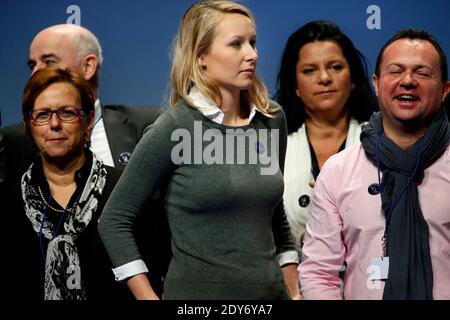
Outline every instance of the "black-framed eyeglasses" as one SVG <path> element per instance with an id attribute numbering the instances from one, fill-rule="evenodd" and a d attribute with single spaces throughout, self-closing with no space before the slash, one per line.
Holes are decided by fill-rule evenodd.
<path id="1" fill-rule="evenodd" d="M 38 124 L 47 124 L 50 120 L 55 112 L 58 118 L 63 122 L 68 122 L 68 123 L 76 121 L 80 117 L 84 115 L 84 111 L 80 108 L 68 107 L 60 107 L 59 109 L 53 110 L 46 108 L 39 109 L 29 112 L 29 119 L 34 121 Z"/>

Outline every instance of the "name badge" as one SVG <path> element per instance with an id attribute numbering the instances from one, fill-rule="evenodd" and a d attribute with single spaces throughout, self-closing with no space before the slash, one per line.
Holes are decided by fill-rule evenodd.
<path id="1" fill-rule="evenodd" d="M 376 258 L 371 258 L 371 264 L 369 270 L 369 280 L 385 280 L 388 278 L 389 262 L 389 257 L 374 257 Z"/>

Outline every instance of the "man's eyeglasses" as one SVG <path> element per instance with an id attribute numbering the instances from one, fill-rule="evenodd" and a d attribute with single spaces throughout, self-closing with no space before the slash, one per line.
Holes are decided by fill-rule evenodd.
<path id="1" fill-rule="evenodd" d="M 84 115 L 84 111 L 82 109 L 69 107 L 61 107 L 55 110 L 45 108 L 36 110 L 29 112 L 29 119 L 34 121 L 38 124 L 47 124 L 53 116 L 53 113 L 56 113 L 57 117 L 63 122 L 68 122 L 68 123 L 76 121 L 79 117 Z"/>

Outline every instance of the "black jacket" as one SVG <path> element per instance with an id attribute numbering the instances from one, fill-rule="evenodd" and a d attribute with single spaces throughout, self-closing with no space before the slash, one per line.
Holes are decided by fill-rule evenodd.
<path id="1" fill-rule="evenodd" d="M 121 105 L 102 106 L 102 114 L 106 133 L 114 162 L 116 168 L 123 169 L 124 165 L 119 162 L 119 158 L 122 153 L 129 152 L 131 155 L 142 136 L 146 127 L 154 122 L 162 111 L 158 108 L 142 107 L 128 107 Z"/>
<path id="2" fill-rule="evenodd" d="M 30 255 L 30 260 L 34 254 L 39 254 L 39 247 L 34 249 L 28 248 L 28 241 L 20 237 L 21 229 L 24 225 L 31 227 L 25 216 L 20 184 L 21 178 L 30 165 L 38 156 L 38 151 L 25 132 L 23 124 L 19 123 L 0 129 L 0 200 L 3 205 L 1 210 L 2 214 L 12 215 L 13 218 L 4 220 L 8 232 L 3 233 L 3 243 L 8 243 L 8 248 L 6 258 L 11 261 L 14 265 L 10 265 L 5 260 L 2 267 L 2 274 L 9 274 L 14 270 L 26 270 L 26 266 L 22 266 L 18 269 L 14 262 L 19 263 L 19 256 L 15 256 L 16 252 L 26 251 L 25 255 Z M 161 109 L 144 107 L 136 108 L 120 105 L 102 106 L 103 118 L 106 132 L 116 168 L 121 172 L 125 167 L 118 160 L 121 153 L 126 152 L 132 153 L 143 134 L 146 127 L 154 122 L 161 113 Z M 162 244 L 153 241 L 157 236 L 169 238 L 167 223 L 161 213 L 161 218 L 152 218 L 143 216 L 140 225 L 145 231 L 137 241 L 156 243 L 145 252 L 142 252 L 146 262 L 152 265 L 154 272 L 149 277 L 157 292 L 161 293 L 162 287 L 161 279 L 165 274 L 170 254 L 170 245 L 168 241 Z M 23 292 L 26 296 L 19 296 L 18 299 L 25 298 L 29 294 L 38 289 L 33 286 L 26 289 L 18 287 L 11 288 L 11 293 L 16 291 Z M 155 207 L 162 208 L 161 199 L 155 198 L 150 205 Z M 152 234 L 148 232 L 149 224 L 154 231 Z M 6 212 L 6 207 L 11 208 Z M 26 274 L 22 276 L 30 278 Z"/>

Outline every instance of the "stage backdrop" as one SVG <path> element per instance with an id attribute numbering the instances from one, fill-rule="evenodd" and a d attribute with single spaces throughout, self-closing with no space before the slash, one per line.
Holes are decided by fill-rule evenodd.
<path id="1" fill-rule="evenodd" d="M 21 121 L 21 94 L 30 73 L 26 64 L 29 44 L 38 31 L 51 25 L 63 23 L 76 23 L 88 28 L 99 38 L 104 52 L 104 63 L 101 70 L 100 85 L 100 96 L 103 104 L 121 104 L 155 106 L 166 106 L 169 90 L 170 56 L 171 46 L 181 15 L 193 0 L 101 0 L 97 1 L 85 0 L 0 0 L 0 28 L 1 32 L 0 51 L 0 107 L 3 126 Z M 274 92 L 281 54 L 288 36 L 298 27 L 311 20 L 326 19 L 336 22 L 368 59 L 370 72 L 373 72 L 376 56 L 380 48 L 392 34 L 400 28 L 411 27 L 427 29 L 438 38 L 446 53 L 450 56 L 449 0 L 349 0 L 343 1 L 327 0 L 245 0 L 241 2 L 253 11 L 257 24 L 257 46 L 259 54 L 258 71 L 268 86 L 271 96 Z"/>

